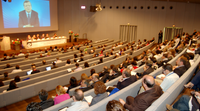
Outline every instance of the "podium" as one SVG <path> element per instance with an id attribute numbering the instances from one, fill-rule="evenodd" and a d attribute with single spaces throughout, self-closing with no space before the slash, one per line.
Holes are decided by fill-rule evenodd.
<path id="1" fill-rule="evenodd" d="M 2 37 L 0 37 L 0 41 L 1 51 L 11 50 L 9 49 L 11 49 L 10 42 L 10 37 L 4 36 Z"/>

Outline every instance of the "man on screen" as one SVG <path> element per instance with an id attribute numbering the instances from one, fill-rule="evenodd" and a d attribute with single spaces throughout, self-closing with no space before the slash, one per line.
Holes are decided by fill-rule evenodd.
<path id="1" fill-rule="evenodd" d="M 39 22 L 38 13 L 32 10 L 32 7 L 30 1 L 26 0 L 25 0 L 23 6 L 24 4 L 24 9 L 26 9 L 20 12 L 19 13 L 19 20 L 18 27 L 24 27 L 22 28 L 31 27 L 39 27 Z"/>

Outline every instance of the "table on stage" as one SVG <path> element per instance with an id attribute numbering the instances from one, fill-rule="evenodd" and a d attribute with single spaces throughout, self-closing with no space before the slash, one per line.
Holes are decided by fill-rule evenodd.
<path id="1" fill-rule="evenodd" d="M 27 49 L 41 47 L 50 46 L 54 45 L 67 43 L 67 38 L 64 36 L 61 37 L 51 38 L 46 39 L 34 40 L 32 40 L 22 41 L 22 45 Z"/>

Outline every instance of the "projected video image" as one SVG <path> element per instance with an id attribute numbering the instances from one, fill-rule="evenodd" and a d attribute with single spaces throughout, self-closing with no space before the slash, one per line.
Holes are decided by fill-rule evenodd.
<path id="1" fill-rule="evenodd" d="M 39 27 L 48 27 L 51 25 L 50 22 L 50 15 L 49 0 L 12 0 L 12 2 L 6 2 L 2 1 L 2 8 L 4 28 L 22 28 Z"/>

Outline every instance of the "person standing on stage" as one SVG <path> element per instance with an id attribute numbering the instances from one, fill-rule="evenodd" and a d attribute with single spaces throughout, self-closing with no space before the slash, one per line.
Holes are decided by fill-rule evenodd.
<path id="1" fill-rule="evenodd" d="M 162 43 L 163 33 L 161 29 L 158 35 L 158 43 Z"/>

